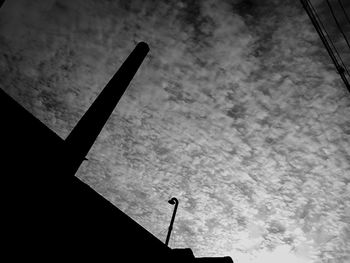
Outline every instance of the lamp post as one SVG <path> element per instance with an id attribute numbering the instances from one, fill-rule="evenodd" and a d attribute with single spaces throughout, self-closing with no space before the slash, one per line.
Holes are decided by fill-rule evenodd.
<path id="1" fill-rule="evenodd" d="M 175 218 L 176 213 L 179 201 L 178 203 L 178 200 L 174 197 L 172 198 L 168 201 L 169 204 L 174 205 L 175 205 L 169 228 L 168 227 L 168 232 L 165 244 L 168 246 L 169 241 L 173 225 Z"/>

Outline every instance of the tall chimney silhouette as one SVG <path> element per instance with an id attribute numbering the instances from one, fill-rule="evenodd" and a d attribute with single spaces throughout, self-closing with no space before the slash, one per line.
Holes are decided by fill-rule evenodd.
<path id="1" fill-rule="evenodd" d="M 74 162 L 70 166 L 75 173 L 85 158 L 88 152 L 120 99 L 149 51 L 149 46 L 144 42 L 139 42 L 131 53 L 103 90 L 99 95 L 68 136 L 64 142 L 70 153 L 70 160 Z"/>

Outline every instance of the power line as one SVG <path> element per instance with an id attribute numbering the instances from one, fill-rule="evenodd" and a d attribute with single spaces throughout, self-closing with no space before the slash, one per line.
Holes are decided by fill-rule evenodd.
<path id="1" fill-rule="evenodd" d="M 346 36 L 341 27 L 341 26 L 338 21 L 334 13 L 334 11 L 329 1 L 330 0 L 326 0 L 328 6 L 335 21 L 338 28 L 342 34 L 350 50 L 350 44 Z"/>
<path id="2" fill-rule="evenodd" d="M 310 9 L 309 14 L 310 18 L 313 23 L 316 30 L 319 34 L 320 37 L 333 61 L 337 69 L 341 68 L 340 67 L 340 66 L 337 59 L 334 55 L 334 53 L 331 47 L 330 47 L 327 39 L 323 32 L 325 32 L 332 46 L 335 50 L 337 54 L 339 54 L 328 34 L 328 33 L 325 29 L 325 28 L 316 11 L 313 6 L 309 0 L 306 0 L 307 7 Z"/>
<path id="3" fill-rule="evenodd" d="M 339 64 L 335 56 L 334 55 L 333 51 L 328 42 L 326 37 L 325 36 L 319 23 L 316 18 L 312 8 L 309 6 L 312 6 L 309 0 L 300 0 L 304 8 L 321 39 L 326 49 L 334 64 L 344 83 L 349 92 L 350 92 L 350 85 L 345 75 L 344 74 L 344 70 Z"/>
<path id="4" fill-rule="evenodd" d="M 317 13 L 311 2 L 309 2 L 310 7 L 314 14 L 316 18 L 316 20 L 319 24 L 321 29 L 325 32 L 327 38 L 328 38 L 331 45 L 339 59 L 344 70 L 345 70 L 349 77 L 350 77 L 350 74 L 347 68 L 347 67 L 343 61 L 338 51 L 329 35 L 325 27 Z M 327 42 L 326 38 L 325 39 Z"/>
<path id="5" fill-rule="evenodd" d="M 338 0 L 339 5 L 340 5 L 343 12 L 349 24 L 350 24 L 350 19 L 346 12 L 344 7 L 341 1 L 342 0 Z"/>

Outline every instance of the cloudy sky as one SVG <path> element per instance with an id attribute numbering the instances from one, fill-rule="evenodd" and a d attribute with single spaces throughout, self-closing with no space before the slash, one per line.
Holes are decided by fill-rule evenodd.
<path id="1" fill-rule="evenodd" d="M 161 240 L 165 240 L 173 207 L 166 202 L 175 195 L 180 203 L 170 243 L 170 247 L 191 247 L 196 256 L 231 256 L 236 263 L 277 262 L 317 263 L 326 262 L 344 263 L 350 260 L 350 96 L 334 67 L 299 1 L 295 0 L 202 0 L 175 1 L 41 0 L 7 0 L 0 11 L 0 87 L 64 139 L 137 43 L 142 40 L 149 44 L 150 52 L 98 139 L 77 176 Z M 313 0 L 346 63 L 350 66 L 349 51 L 332 24 L 324 2 Z M 343 27 L 350 38 L 350 25 L 337 9 Z"/>

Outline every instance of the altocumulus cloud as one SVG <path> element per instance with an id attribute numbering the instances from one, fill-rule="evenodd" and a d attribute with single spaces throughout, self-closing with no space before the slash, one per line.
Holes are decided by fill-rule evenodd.
<path id="1" fill-rule="evenodd" d="M 7 1 L 1 15 L 0 38 L 1 54 L 5 59 L 0 63 L 1 86 L 61 136 L 65 137 L 137 42 L 142 40 L 150 44 L 151 51 L 89 155 L 89 162 L 80 169 L 78 176 L 160 239 L 164 240 L 171 210 L 165 201 L 174 194 L 181 201 L 171 243 L 173 247 L 191 247 L 197 256 L 231 255 L 236 262 L 275 262 L 288 258 L 294 262 L 315 262 L 319 259 L 343 262 L 349 255 L 349 164 L 349 114 L 350 108 L 349 95 L 343 86 L 305 13 L 296 1 L 43 1 L 19 1 Z"/>

